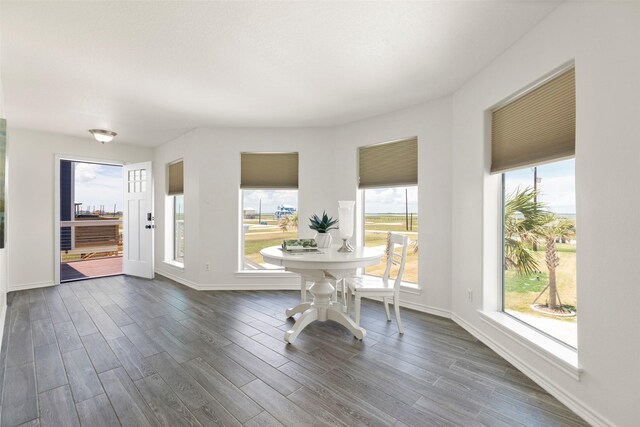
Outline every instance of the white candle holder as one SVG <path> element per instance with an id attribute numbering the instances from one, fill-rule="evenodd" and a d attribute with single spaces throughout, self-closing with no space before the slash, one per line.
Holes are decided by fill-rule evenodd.
<path id="1" fill-rule="evenodd" d="M 339 235 L 343 242 L 342 246 L 338 250 L 338 252 L 353 252 L 354 248 L 350 245 L 348 240 L 353 236 L 354 228 L 354 211 L 355 201 L 339 201 Z"/>

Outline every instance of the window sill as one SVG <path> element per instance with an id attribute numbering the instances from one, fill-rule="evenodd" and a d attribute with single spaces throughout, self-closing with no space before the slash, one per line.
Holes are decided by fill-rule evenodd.
<path id="1" fill-rule="evenodd" d="M 401 282 L 401 287 L 400 292 L 405 293 L 419 295 L 422 293 L 422 289 L 420 288 L 418 284 L 414 283 L 405 282 Z"/>
<path id="2" fill-rule="evenodd" d="M 251 278 L 295 278 L 300 276 L 295 273 L 289 272 L 282 270 L 248 270 L 244 271 L 240 270 L 235 272 L 235 277 L 238 278 L 250 279 Z"/>
<path id="3" fill-rule="evenodd" d="M 184 263 L 182 263 L 170 260 L 164 260 L 163 263 L 173 268 L 184 270 Z"/>
<path id="4" fill-rule="evenodd" d="M 579 365 L 577 351 L 566 346 L 504 313 L 500 312 L 491 312 L 478 310 L 481 319 L 489 325 L 523 345 L 536 354 L 575 379 L 579 381 L 582 370 Z"/>

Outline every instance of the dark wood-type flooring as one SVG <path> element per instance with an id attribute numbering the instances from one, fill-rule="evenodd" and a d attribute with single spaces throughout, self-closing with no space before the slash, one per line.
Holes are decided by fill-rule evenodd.
<path id="1" fill-rule="evenodd" d="M 284 309 L 298 302 L 299 292 L 271 291 L 232 291 L 198 292 L 161 278 L 151 281 L 117 276 L 10 294 L 0 365 L 2 390 L 1 425 L 86 426 L 201 426 L 282 426 L 340 425 L 477 426 L 579 426 L 583 421 L 524 375 L 450 320 L 402 309 L 406 333 L 399 337 L 394 321 L 387 323 L 382 305 L 372 301 L 363 302 L 363 325 L 369 333 L 363 342 L 355 340 L 346 330 L 333 322 L 313 323 L 300 335 L 295 345 L 285 345 L 282 337 L 293 321 L 285 318 Z"/>

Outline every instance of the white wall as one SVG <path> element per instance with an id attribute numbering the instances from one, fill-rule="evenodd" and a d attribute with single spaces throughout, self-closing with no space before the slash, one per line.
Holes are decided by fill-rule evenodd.
<path id="1" fill-rule="evenodd" d="M 638 184 L 640 180 L 640 119 L 640 4 L 619 2 L 569 3 L 561 6 L 524 37 L 453 95 L 453 158 L 452 297 L 454 318 L 523 366 L 558 397 L 594 424 L 639 425 L 640 370 L 637 365 L 640 352 L 640 311 L 637 306 L 640 299 L 638 272 L 638 244 L 640 240 Z M 575 59 L 577 114 L 576 168 L 577 219 L 579 237 L 577 275 L 579 363 L 585 371 L 578 382 L 549 362 L 481 320 L 477 310 L 483 308 L 481 298 L 467 303 L 466 292 L 469 287 L 490 306 L 496 287 L 495 278 L 497 210 L 496 178 L 488 175 L 489 154 L 484 112 L 495 104 L 565 63 Z"/>
<path id="2" fill-rule="evenodd" d="M 52 285 L 54 278 L 54 210 L 59 208 L 54 206 L 54 166 L 56 154 L 126 162 L 146 161 L 153 158 L 153 150 L 145 148 L 113 143 L 102 145 L 89 136 L 82 138 L 12 128 L 8 121 L 10 145 L 9 193 L 11 198 L 8 208 L 8 242 L 8 291 L 37 286 Z"/>
<path id="3" fill-rule="evenodd" d="M 197 129 L 182 137 L 157 149 L 155 157 L 156 191 L 156 268 L 158 272 L 195 287 L 207 289 L 253 287 L 257 285 L 281 287 L 285 285 L 298 286 L 298 279 L 291 277 L 237 274 L 240 248 L 240 153 L 246 151 L 299 151 L 299 214 L 301 221 L 300 234 L 304 237 L 312 237 L 314 233 L 305 226 L 307 217 L 324 209 L 331 215 L 337 216 L 337 201 L 334 190 L 333 142 L 329 131 L 322 129 Z M 164 211 L 165 201 L 165 177 L 166 163 L 184 158 L 185 182 L 185 261 L 184 271 L 164 263 L 165 225 Z M 206 272 L 205 263 L 210 263 L 210 270 Z"/>
<path id="4" fill-rule="evenodd" d="M 337 216 L 337 200 L 355 200 L 357 196 L 357 147 L 412 136 L 419 136 L 419 208 L 421 219 L 419 281 L 423 289 L 420 293 L 403 291 L 402 298 L 405 305 L 445 315 L 450 313 L 450 236 L 451 177 L 450 173 L 451 99 L 446 98 L 415 107 L 336 128 L 322 129 L 197 129 L 157 149 L 155 155 L 156 199 L 156 270 L 162 274 L 199 289 L 229 289 L 277 287 L 298 288 L 298 279 L 260 274 L 238 274 L 240 215 L 240 153 L 244 151 L 299 151 L 299 202 L 300 236 L 313 238 L 314 232 L 307 227 L 309 216 L 326 210 L 330 216 Z M 166 164 L 184 158 L 185 173 L 185 261 L 183 270 L 164 262 L 166 237 L 165 206 Z M 211 270 L 206 272 L 205 263 L 211 264 Z"/>

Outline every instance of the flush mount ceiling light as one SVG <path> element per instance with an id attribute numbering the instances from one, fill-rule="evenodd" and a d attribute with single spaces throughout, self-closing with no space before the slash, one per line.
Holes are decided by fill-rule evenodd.
<path id="1" fill-rule="evenodd" d="M 106 142 L 111 142 L 117 134 L 116 132 L 106 130 L 98 129 L 90 129 L 89 132 L 93 135 L 95 139 L 103 144 Z"/>

